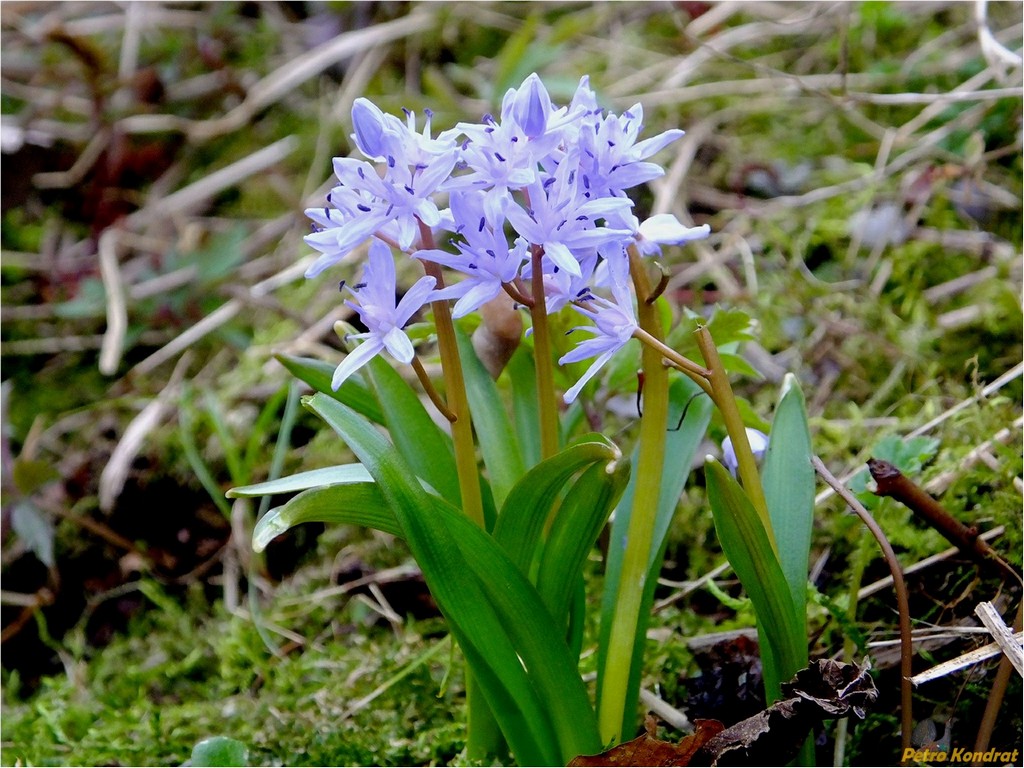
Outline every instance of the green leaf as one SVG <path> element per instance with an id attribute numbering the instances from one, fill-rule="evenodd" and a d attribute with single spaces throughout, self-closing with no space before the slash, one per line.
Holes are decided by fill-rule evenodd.
<path id="1" fill-rule="evenodd" d="M 335 367 L 325 362 L 309 358 L 304 358 L 283 354 L 278 354 L 274 357 L 290 372 L 299 379 L 307 384 L 315 391 L 321 392 L 347 405 L 376 423 L 383 424 L 385 420 L 383 412 L 375 397 L 362 382 L 361 373 L 357 373 L 347 379 L 337 391 L 332 390 L 331 383 Z"/>
<path id="2" fill-rule="evenodd" d="M 436 601 L 447 620 L 505 736 L 521 764 L 563 764 L 576 755 L 596 752 L 600 746 L 595 717 L 573 658 L 537 592 L 504 551 L 487 533 L 442 499 L 428 495 L 414 479 L 410 467 L 378 431 L 357 416 L 353 410 L 323 395 L 314 395 L 306 404 L 333 428 L 368 469 L 394 515 Z"/>
<path id="3" fill-rule="evenodd" d="M 709 398 L 688 378 L 680 376 L 671 383 L 669 391 L 670 404 L 669 423 L 658 503 L 655 515 L 653 540 L 638 622 L 636 637 L 645 637 L 655 588 L 663 560 L 668 531 L 697 449 L 704 436 L 711 417 L 712 406 Z M 635 477 L 631 478 L 616 508 L 610 535 L 602 607 L 598 668 L 602 669 L 606 662 L 605 655 L 620 578 L 626 533 L 633 510 L 633 500 L 635 493 Z M 644 643 L 637 643 L 631 663 L 625 714 L 624 733 L 635 728 L 634 716 L 643 666 Z M 674 429 L 685 409 L 685 417 L 679 429 Z M 636 450 L 633 457 L 634 465 L 638 458 Z"/>
<path id="4" fill-rule="evenodd" d="M 781 681 L 787 680 L 807 663 L 807 642 L 802 623 L 798 619 L 784 574 L 759 517 L 741 487 L 725 468 L 714 458 L 708 457 L 705 468 L 708 497 L 720 543 L 733 569 L 739 578 L 754 607 L 761 648 L 766 694 L 770 703 L 781 698 Z"/>
<path id="5" fill-rule="evenodd" d="M 418 477 L 422 478 L 447 500 L 461 507 L 461 496 L 451 437 L 443 432 L 431 418 L 413 388 L 382 357 L 375 357 L 367 366 L 369 377 L 376 391 L 393 444 Z"/>
<path id="6" fill-rule="evenodd" d="M 403 532 L 376 484 L 370 481 L 349 484 L 309 489 L 299 494 L 284 505 L 270 510 L 257 523 L 253 532 L 253 549 L 257 552 L 262 552 L 272 540 L 300 523 L 315 522 L 359 525 L 369 527 L 401 537 Z"/>
<path id="7" fill-rule="evenodd" d="M 496 385 L 474 351 L 470 338 L 461 329 L 456 328 L 457 341 L 464 374 L 466 389 L 478 442 L 483 460 L 487 470 L 493 495 L 496 505 L 502 505 L 512 486 L 522 477 L 525 470 L 516 436 Z"/>
<path id="8" fill-rule="evenodd" d="M 323 468 L 299 473 L 290 476 L 255 484 L 232 488 L 226 494 L 229 498 L 242 497 L 252 497 L 290 493 L 328 485 L 372 482 L 372 478 L 363 465 L 356 463 Z"/>
<path id="9" fill-rule="evenodd" d="M 802 634 L 806 634 L 806 603 L 809 556 L 813 523 L 815 488 L 815 475 L 812 463 L 812 447 L 804 398 L 795 377 L 787 373 L 783 386 L 783 393 L 775 412 L 762 475 L 762 481 L 781 566 L 790 590 Z"/>
<path id="10" fill-rule="evenodd" d="M 725 369 L 728 373 L 746 376 L 756 380 L 760 380 L 765 378 L 742 357 L 734 353 L 720 352 L 720 358 Z"/>
<path id="11" fill-rule="evenodd" d="M 19 493 L 26 496 L 35 492 L 48 483 L 59 479 L 60 475 L 50 462 L 40 459 L 28 459 L 23 456 L 19 456 L 14 460 L 12 470 L 12 479 L 15 487 Z"/>
<path id="12" fill-rule="evenodd" d="M 610 514 L 623 492 L 630 476 L 630 461 L 620 458 L 609 462 L 596 462 L 583 472 L 557 509 L 543 548 L 536 583 L 540 593 L 556 622 L 562 622 L 568 615 L 570 605 L 580 584 L 583 566 Z"/>
<path id="13" fill-rule="evenodd" d="M 872 457 L 890 462 L 904 474 L 910 476 L 918 475 L 925 464 L 935 456 L 940 444 L 937 439 L 922 436 L 903 438 L 897 435 L 889 435 L 878 442 L 871 450 Z M 871 475 L 866 468 L 859 472 L 850 480 L 848 487 L 869 510 L 874 511 L 889 503 L 889 499 L 877 495 L 866 489 Z"/>
<path id="14" fill-rule="evenodd" d="M 513 415 L 524 467 L 532 467 L 540 461 L 541 451 L 541 441 L 539 427 L 539 416 L 536 374 L 531 348 L 525 344 L 521 344 L 512 357 L 506 367 L 511 382 Z"/>
<path id="15" fill-rule="evenodd" d="M 493 533 L 494 538 L 505 550 L 523 573 L 530 574 L 534 563 L 540 552 L 541 538 L 545 525 L 571 477 L 594 463 L 605 465 L 622 458 L 618 448 L 602 435 L 592 435 L 587 440 L 568 447 L 529 470 L 511 490 L 500 512 Z"/>
<path id="16" fill-rule="evenodd" d="M 754 337 L 752 331 L 753 326 L 750 316 L 741 310 L 716 307 L 710 319 L 705 319 L 703 315 L 686 309 L 686 317 L 670 333 L 666 343 L 681 354 L 695 360 L 700 359 L 694 331 L 700 326 L 706 326 L 721 353 L 722 347 L 731 343 L 752 340 Z"/>
<path id="17" fill-rule="evenodd" d="M 242 742 L 225 736 L 217 736 L 202 740 L 193 747 L 190 764 L 193 766 L 207 768 L 221 767 L 248 766 L 248 751 L 246 745 Z"/>

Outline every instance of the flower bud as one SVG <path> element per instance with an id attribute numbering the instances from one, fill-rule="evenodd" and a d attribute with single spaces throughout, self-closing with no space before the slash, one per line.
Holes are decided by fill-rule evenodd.
<path id="1" fill-rule="evenodd" d="M 752 452 L 757 462 L 762 459 L 768 447 L 769 439 L 765 433 L 752 428 L 746 428 L 746 434 Z M 723 463 L 735 477 L 738 463 L 731 437 L 726 437 L 722 444 Z"/>

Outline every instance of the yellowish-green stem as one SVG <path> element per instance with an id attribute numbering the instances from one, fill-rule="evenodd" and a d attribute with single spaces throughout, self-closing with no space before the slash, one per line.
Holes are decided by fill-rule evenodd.
<path id="1" fill-rule="evenodd" d="M 431 303 L 433 311 L 446 393 L 448 415 L 454 417 L 451 424 L 457 472 L 464 513 L 482 528 L 485 524 L 470 411 L 450 308 L 446 300 Z M 441 265 L 423 260 L 425 272 L 436 279 L 436 289 L 445 287 Z M 426 249 L 434 248 L 432 231 L 420 222 L 421 246 Z"/>
<path id="2" fill-rule="evenodd" d="M 541 440 L 541 458 L 547 458 L 557 453 L 559 444 L 559 432 L 558 411 L 554 383 L 550 337 L 546 308 L 541 261 L 543 254 L 543 247 L 532 246 L 531 252 L 532 264 L 532 274 L 531 283 L 532 303 L 530 307 L 532 324 Z"/>
<path id="3" fill-rule="evenodd" d="M 778 556 L 778 550 L 756 461 L 750 447 L 745 428 L 730 382 L 710 333 L 706 327 L 700 327 L 696 332 L 696 340 L 706 366 L 710 373 L 709 382 L 713 390 L 712 397 L 720 413 L 733 446 L 737 461 L 737 472 L 742 486 L 762 522 L 774 551 Z"/>
<path id="4" fill-rule="evenodd" d="M 412 366 L 425 392 L 433 404 L 444 417 L 450 422 L 456 421 L 456 416 L 448 408 L 443 399 L 434 386 L 421 362 L 418 357 L 414 356 L 412 360 Z"/>
<path id="5" fill-rule="evenodd" d="M 486 528 L 469 405 L 451 312 L 447 300 L 432 302 L 432 306 L 447 400 L 447 415 L 451 424 L 457 472 L 464 513 L 480 527 Z M 479 686 L 467 668 L 466 677 L 467 724 L 467 751 L 473 760 L 484 760 L 500 749 L 501 737 L 494 717 L 481 694 Z M 437 289 L 445 286 L 441 265 L 423 260 L 424 268 L 427 274 L 435 278 Z M 434 247 L 433 235 L 429 227 L 419 223 L 421 248 L 429 249 Z"/>
<path id="6" fill-rule="evenodd" d="M 710 371 L 676 352 L 659 339 L 641 328 L 634 330 L 633 336 L 662 355 L 667 363 L 685 374 L 713 398 L 713 392 L 708 381 Z"/>
<path id="7" fill-rule="evenodd" d="M 634 645 L 643 640 L 636 635 L 653 542 L 654 526 L 662 475 L 669 404 L 667 371 L 662 362 L 663 353 L 660 348 L 645 343 L 641 352 L 644 375 L 643 412 L 640 429 L 635 491 L 627 532 L 615 609 L 612 618 L 605 663 L 601 672 L 598 719 L 602 740 L 607 744 L 620 742 L 626 714 L 625 708 L 629 695 L 629 682 Z M 663 345 L 661 324 L 656 309 L 645 301 L 652 291 L 638 252 L 630 247 L 631 274 L 638 298 L 638 322 L 646 336 Z"/>

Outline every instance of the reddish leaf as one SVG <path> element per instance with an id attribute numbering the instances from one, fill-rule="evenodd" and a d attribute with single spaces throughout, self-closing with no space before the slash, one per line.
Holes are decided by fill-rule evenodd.
<path id="1" fill-rule="evenodd" d="M 590 756 L 579 756 L 570 761 L 569 766 L 592 766 L 596 767 L 613 766 L 689 766 L 691 758 L 707 742 L 724 728 L 723 724 L 715 720 L 697 720 L 695 733 L 685 737 L 677 744 L 657 739 L 646 733 L 631 741 L 619 745 L 601 754 Z"/>

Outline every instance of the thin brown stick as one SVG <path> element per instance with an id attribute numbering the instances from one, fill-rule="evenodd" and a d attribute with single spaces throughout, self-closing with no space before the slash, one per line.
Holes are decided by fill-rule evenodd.
<path id="1" fill-rule="evenodd" d="M 854 511 L 876 539 L 892 574 L 894 590 L 896 594 L 899 622 L 901 654 L 901 742 L 904 750 L 910 747 L 913 728 L 912 703 L 912 631 L 909 607 L 909 598 L 900 563 L 886 536 L 869 512 L 843 484 L 834 476 L 817 456 L 812 456 L 812 463 L 817 473 L 848 505 Z"/>
<path id="2" fill-rule="evenodd" d="M 884 460 L 869 459 L 867 465 L 876 485 L 875 495 L 889 497 L 900 502 L 968 556 L 981 565 L 992 566 L 1024 586 L 1020 574 L 995 552 L 993 548 L 980 538 L 976 527 L 964 525 L 947 512 L 937 501 L 900 472 L 894 465 Z"/>

